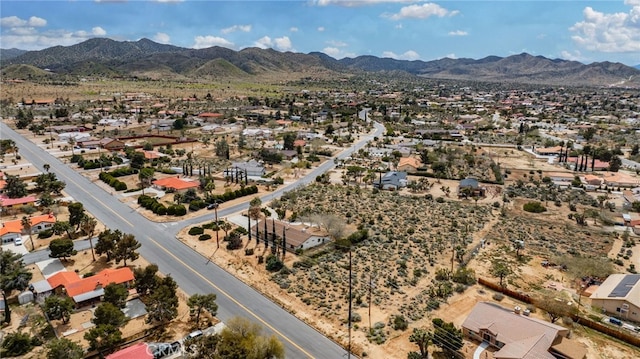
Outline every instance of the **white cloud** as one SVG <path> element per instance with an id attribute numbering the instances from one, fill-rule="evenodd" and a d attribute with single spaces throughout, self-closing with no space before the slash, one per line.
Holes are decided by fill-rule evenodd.
<path id="1" fill-rule="evenodd" d="M 285 36 L 278 38 L 274 39 L 275 46 L 277 50 L 284 51 L 288 51 L 292 50 L 292 45 L 291 40 L 286 36 Z"/>
<path id="2" fill-rule="evenodd" d="M 300 30 L 296 27 L 291 27 L 290 30 L 290 32 L 297 32 Z"/>
<path id="3" fill-rule="evenodd" d="M 269 48 L 273 46 L 273 43 L 270 37 L 269 36 L 265 36 L 259 39 L 255 42 L 254 43 L 255 46 L 264 49 Z"/>
<path id="4" fill-rule="evenodd" d="M 168 34 L 159 32 L 154 35 L 153 40 L 159 43 L 166 44 L 170 43 L 170 37 Z"/>
<path id="5" fill-rule="evenodd" d="M 264 36 L 253 43 L 257 47 L 264 49 L 268 48 L 272 48 L 281 51 L 288 51 L 292 50 L 292 44 L 289 38 L 285 36 L 278 38 L 272 39 L 268 36 Z"/>
<path id="6" fill-rule="evenodd" d="M 219 46 L 229 48 L 234 48 L 234 44 L 231 42 L 221 37 L 208 35 L 204 36 L 196 36 L 194 39 L 195 43 L 192 47 L 196 49 L 206 48 L 215 46 Z"/>
<path id="7" fill-rule="evenodd" d="M 233 25 L 233 26 L 226 28 L 225 28 L 220 31 L 224 34 L 226 34 L 238 31 L 246 32 L 250 32 L 252 27 L 251 25 Z"/>
<path id="8" fill-rule="evenodd" d="M 347 45 L 346 43 L 341 41 L 335 40 L 330 40 L 326 42 L 326 43 L 334 47 L 346 47 Z"/>
<path id="9" fill-rule="evenodd" d="M 92 34 L 96 36 L 105 36 L 107 33 L 103 28 L 99 27 L 93 27 L 92 30 Z"/>
<path id="10" fill-rule="evenodd" d="M 325 27 L 320 26 L 320 27 L 317 28 L 317 31 L 321 32 L 325 31 Z"/>
<path id="11" fill-rule="evenodd" d="M 586 7 L 583 11 L 584 20 L 576 23 L 568 29 L 574 33 L 572 38 L 576 44 L 588 50 L 608 53 L 615 52 L 636 52 L 640 51 L 640 0 L 626 0 L 625 4 L 630 5 L 632 9 L 627 13 L 622 12 L 614 13 L 605 13 L 594 10 L 592 7 Z"/>
<path id="12" fill-rule="evenodd" d="M 338 55 L 339 57 L 340 51 L 341 50 L 335 47 L 327 47 L 323 49 L 323 51 L 324 53 L 332 57 L 337 58 Z"/>
<path id="13" fill-rule="evenodd" d="M 395 28 L 398 29 L 402 29 L 403 27 L 404 26 L 400 23 L 396 25 Z"/>
<path id="14" fill-rule="evenodd" d="M 457 31 L 451 31 L 447 34 L 450 36 L 467 36 L 468 34 L 468 32 L 460 30 L 455 30 Z"/>
<path id="15" fill-rule="evenodd" d="M 342 49 L 335 47 L 326 47 L 321 51 L 324 53 L 332 57 L 337 59 L 341 59 L 347 57 L 351 57 L 353 58 L 357 56 L 356 54 L 349 52 L 343 51 Z"/>
<path id="16" fill-rule="evenodd" d="M 420 59 L 420 55 L 416 52 L 412 50 L 409 50 L 404 53 L 399 55 L 394 53 L 395 52 L 388 51 L 384 51 L 381 56 L 400 60 L 418 60 Z"/>
<path id="17" fill-rule="evenodd" d="M 16 16 L 11 16 L 7 17 L 0 18 L 0 26 L 3 27 L 13 28 L 22 27 L 43 27 L 47 25 L 47 20 L 34 16 L 30 17 L 27 21 Z"/>
<path id="18" fill-rule="evenodd" d="M 560 58 L 567 60 L 574 61 L 579 61 L 581 62 L 585 60 L 580 51 L 576 50 L 572 52 L 565 50 L 560 53 Z"/>
<path id="19" fill-rule="evenodd" d="M 314 0 L 312 3 L 318 6 L 327 6 L 332 5 L 348 7 L 352 7 L 373 5 L 385 3 L 412 3 L 417 1 L 415 0 Z"/>
<path id="20" fill-rule="evenodd" d="M 457 57 L 455 53 L 451 53 L 446 55 L 442 58 L 457 59 Z"/>
<path id="21" fill-rule="evenodd" d="M 460 12 L 456 10 L 452 11 L 446 9 L 437 4 L 433 3 L 426 3 L 421 5 L 411 5 L 401 8 L 399 13 L 393 14 L 383 14 L 384 17 L 388 17 L 393 20 L 410 19 L 426 19 L 433 16 L 441 17 L 450 16 L 455 16 Z"/>

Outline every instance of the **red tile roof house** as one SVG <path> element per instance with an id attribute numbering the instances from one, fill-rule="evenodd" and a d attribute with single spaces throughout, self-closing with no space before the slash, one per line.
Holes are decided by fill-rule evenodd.
<path id="1" fill-rule="evenodd" d="M 151 349 L 147 343 L 138 343 L 118 351 L 106 356 L 106 359 L 153 359 L 154 357 Z"/>
<path id="2" fill-rule="evenodd" d="M 78 308 L 99 301 L 101 296 L 104 295 L 104 287 L 111 283 L 122 284 L 128 287 L 134 280 L 134 275 L 132 270 L 126 267 L 115 269 L 105 269 L 98 273 L 90 277 L 82 278 L 75 272 L 59 272 L 46 279 L 57 294 L 65 294 L 73 300 Z"/>
<path id="3" fill-rule="evenodd" d="M 19 237 L 24 232 L 26 233 L 22 225 L 21 219 L 4 222 L 0 225 L 0 238 L 3 244 L 9 243 Z M 43 215 L 30 217 L 31 227 L 31 232 L 34 234 L 51 227 L 56 221 L 56 217 L 51 214 L 47 214 Z"/>
<path id="4" fill-rule="evenodd" d="M 192 188 L 199 188 L 199 182 L 195 181 L 189 181 L 181 179 L 177 177 L 169 177 L 162 179 L 156 180 L 152 182 L 155 187 L 165 190 L 176 192 L 180 192 L 185 191 Z"/>
<path id="5" fill-rule="evenodd" d="M 558 357 L 576 359 L 582 359 L 586 357 L 587 351 L 585 347 L 578 343 L 568 339 L 569 329 L 538 319 L 522 315 L 493 303 L 485 302 L 479 302 L 474 307 L 462 325 L 464 336 L 480 342 L 486 342 L 497 350 L 493 354 L 493 358 L 500 359 L 554 359 Z"/>

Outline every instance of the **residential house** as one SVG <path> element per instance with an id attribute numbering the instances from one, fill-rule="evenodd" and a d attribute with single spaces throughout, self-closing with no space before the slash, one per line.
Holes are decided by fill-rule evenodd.
<path id="1" fill-rule="evenodd" d="M 154 359 L 154 354 L 152 348 L 146 343 L 137 343 L 133 345 L 115 352 L 106 356 L 105 359 Z"/>
<path id="2" fill-rule="evenodd" d="M 373 187 L 386 190 L 397 190 L 407 186 L 408 182 L 407 177 L 407 172 L 391 171 L 386 173 L 378 179 L 373 181 Z"/>
<path id="3" fill-rule="evenodd" d="M 82 278 L 75 272 L 66 271 L 57 273 L 47 279 L 54 292 L 59 295 L 65 295 L 71 298 L 75 303 L 77 308 L 86 305 L 99 301 L 101 296 L 104 295 L 104 287 L 112 283 L 125 285 L 127 287 L 134 282 L 134 275 L 132 270 L 128 267 L 114 269 L 105 269 L 89 277 Z"/>
<path id="4" fill-rule="evenodd" d="M 416 158 L 412 157 L 403 157 L 401 158 L 400 158 L 397 166 L 397 170 L 400 171 L 410 173 L 416 173 L 421 166 L 420 160 Z"/>
<path id="5" fill-rule="evenodd" d="M 264 242 L 265 233 L 271 247 L 273 244 L 273 233 L 275 233 L 276 243 L 281 247 L 283 236 L 286 237 L 286 250 L 292 252 L 312 248 L 330 241 L 330 238 L 326 232 L 316 227 L 303 225 L 297 225 L 282 221 L 273 219 L 266 219 L 266 231 L 265 228 L 265 219 L 252 226 L 251 231 L 253 236 L 260 242 Z"/>
<path id="6" fill-rule="evenodd" d="M 178 177 L 169 177 L 153 181 L 152 184 L 157 188 L 164 190 L 175 192 L 181 192 L 185 191 L 189 189 L 194 189 L 199 187 L 199 182 L 182 179 Z"/>
<path id="7" fill-rule="evenodd" d="M 596 171 L 608 171 L 609 167 L 609 162 L 605 162 L 597 159 L 595 161 L 591 158 L 586 159 L 584 164 L 587 170 Z M 579 168 L 583 160 L 579 157 L 570 157 L 567 159 L 567 163 L 571 169 L 575 168 L 577 162 Z"/>
<path id="8" fill-rule="evenodd" d="M 619 187 L 632 188 L 640 186 L 640 178 L 636 177 L 623 172 L 612 172 L 610 173 L 606 173 L 603 177 L 605 185 L 609 187 Z"/>
<path id="9" fill-rule="evenodd" d="M 2 244 L 10 243 L 21 237 L 22 229 L 22 225 L 20 220 L 16 220 L 12 221 L 4 222 L 0 225 L 0 237 Z"/>
<path id="10" fill-rule="evenodd" d="M 0 195 L 0 207 L 3 211 L 8 208 L 19 208 L 25 205 L 33 205 L 37 200 L 37 198 L 33 196 L 29 196 L 17 198 L 10 198 L 5 195 Z"/>
<path id="11" fill-rule="evenodd" d="M 250 177 L 261 177 L 266 174 L 266 170 L 264 166 L 260 163 L 252 159 L 253 160 L 242 162 L 233 162 L 230 169 L 225 169 L 224 174 L 225 178 L 230 177 L 235 174 L 236 170 L 242 171 L 247 173 L 245 174 Z"/>
<path id="12" fill-rule="evenodd" d="M 567 338 L 570 333 L 569 329 L 535 318 L 520 314 L 519 309 L 512 311 L 493 303 L 485 302 L 479 302 L 474 307 L 463 323 L 462 328 L 464 336 L 473 340 L 487 343 L 496 350 L 492 357 L 498 359 L 550 359 L 561 358 L 582 359 L 586 357 L 587 351 L 584 346 Z"/>
<path id="13" fill-rule="evenodd" d="M 622 319 L 640 322 L 640 274 L 612 274 L 606 279 L 590 297 L 592 306 L 600 308 L 611 315 Z"/>
<path id="14" fill-rule="evenodd" d="M 109 138 L 104 138 L 99 140 L 92 140 L 79 142 L 79 145 L 84 148 L 88 148 L 90 149 L 100 147 L 112 151 L 122 150 L 125 146 L 125 142 L 117 139 Z"/>
<path id="15" fill-rule="evenodd" d="M 459 197 L 485 197 L 486 193 L 486 188 L 481 186 L 480 185 L 477 179 L 468 177 L 460 181 L 457 192 Z"/>
<path id="16" fill-rule="evenodd" d="M 536 148 L 535 151 L 538 155 L 547 156 L 558 156 L 563 149 L 563 147 L 559 146 L 553 146 L 555 147 L 541 148 Z"/>

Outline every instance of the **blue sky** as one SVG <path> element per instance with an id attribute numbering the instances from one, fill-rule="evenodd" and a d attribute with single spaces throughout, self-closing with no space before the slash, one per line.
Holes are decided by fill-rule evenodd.
<path id="1" fill-rule="evenodd" d="M 443 1 L 375 0 L 206 1 L 200 0 L 59 0 L 55 1 L 3 0 L 0 4 L 0 47 L 36 50 L 57 45 L 69 46 L 93 37 L 106 37 L 118 40 L 135 41 L 145 37 L 157 42 L 192 48 L 222 46 L 237 50 L 249 47 L 272 48 L 279 51 L 307 52 L 320 51 L 338 59 L 363 55 L 427 61 L 446 57 L 479 59 L 490 55 L 505 56 L 525 52 L 550 58 L 560 58 L 590 63 L 596 61 L 611 61 L 634 65 L 640 64 L 640 0 L 561 0 Z"/>

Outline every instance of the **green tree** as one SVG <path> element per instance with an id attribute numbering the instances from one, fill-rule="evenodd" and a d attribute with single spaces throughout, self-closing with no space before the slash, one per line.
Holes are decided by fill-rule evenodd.
<path id="1" fill-rule="evenodd" d="M 69 225 L 75 228 L 76 232 L 79 228 L 83 218 L 85 215 L 85 210 L 82 203 L 78 202 L 75 202 L 68 205 L 69 217 Z"/>
<path id="2" fill-rule="evenodd" d="M 21 198 L 26 196 L 27 194 L 26 184 L 20 180 L 20 179 L 17 175 L 13 175 L 5 174 L 5 182 L 4 191 L 8 198 Z"/>
<path id="3" fill-rule="evenodd" d="M 73 240 L 66 238 L 58 238 L 52 240 L 49 245 L 50 257 L 55 258 L 61 258 L 65 260 L 69 257 L 77 254 L 77 252 L 74 248 Z"/>
<path id="4" fill-rule="evenodd" d="M 284 358 L 284 345 L 273 335 L 267 336 L 262 333 L 262 327 L 258 324 L 252 322 L 245 318 L 239 317 L 235 317 L 226 322 L 226 326 L 220 334 L 220 340 L 217 346 L 219 358 L 221 358 L 272 359 L 279 359 Z"/>
<path id="5" fill-rule="evenodd" d="M 108 351 L 116 345 L 122 341 L 122 334 L 119 328 L 111 325 L 103 324 L 94 327 L 84 334 L 84 338 L 89 342 L 90 346 L 90 350 Z"/>
<path id="6" fill-rule="evenodd" d="M 635 201 L 632 203 L 632 207 L 633 211 L 638 212 L 640 212 L 640 201 Z"/>
<path id="7" fill-rule="evenodd" d="M 130 161 L 130 166 L 135 169 L 140 169 L 144 167 L 145 159 L 144 153 L 136 151 L 131 154 Z"/>
<path id="8" fill-rule="evenodd" d="M 215 301 L 216 299 L 216 294 L 210 293 L 212 294 L 194 294 L 189 298 L 187 303 L 191 310 L 195 312 L 196 320 L 196 326 L 198 326 L 201 313 L 203 309 L 208 311 L 214 317 L 217 313 L 218 306 Z"/>
<path id="9" fill-rule="evenodd" d="M 446 352 L 451 353 L 456 352 L 463 347 L 463 334 L 461 330 L 456 328 L 452 322 L 446 322 L 439 318 L 434 318 L 432 321 L 434 327 L 433 338 L 433 344 L 441 348 Z"/>
<path id="10" fill-rule="evenodd" d="M 221 140 L 215 142 L 215 152 L 217 156 L 225 159 L 229 159 L 230 153 L 229 145 L 225 139 L 221 139 Z"/>
<path id="11" fill-rule="evenodd" d="M 609 162 L 609 166 L 608 170 L 611 172 L 618 172 L 622 165 L 622 162 L 619 156 L 613 156 Z"/>
<path id="12" fill-rule="evenodd" d="M 4 322 L 9 323 L 11 322 L 11 313 L 7 298 L 14 290 L 23 290 L 27 288 L 32 277 L 32 273 L 26 268 L 20 254 L 16 254 L 10 251 L 0 248 L 0 289 L 4 302 L 4 307 L 5 315 Z"/>
<path id="13" fill-rule="evenodd" d="M 84 351 L 82 347 L 77 343 L 65 338 L 61 338 L 59 339 L 55 339 L 46 344 L 47 352 L 47 359 L 82 359 L 84 356 Z"/>
<path id="14" fill-rule="evenodd" d="M 417 345 L 419 349 L 418 353 L 414 352 L 410 353 L 408 357 L 410 359 L 416 358 L 417 359 L 426 359 L 429 357 L 428 348 L 433 340 L 433 333 L 425 329 L 421 328 L 414 328 L 412 333 L 409 338 L 409 341 Z"/>
<path id="15" fill-rule="evenodd" d="M 103 301 L 109 303 L 110 303 L 119 308 L 124 308 L 126 305 L 126 301 L 129 294 L 127 289 L 124 285 L 115 283 L 111 283 L 104 287 L 104 292 Z"/>
<path id="16" fill-rule="evenodd" d="M 217 352 L 217 347 L 220 340 L 219 335 L 216 334 L 212 335 L 205 335 L 190 339 L 185 340 L 184 345 L 187 350 L 183 354 L 185 358 L 202 359 L 221 359 Z"/>
<path id="17" fill-rule="evenodd" d="M 23 355 L 29 352 L 33 347 L 31 338 L 29 334 L 19 331 L 7 334 L 2 343 L 2 351 L 0 351 L 0 357 L 15 357 Z"/>
<path id="18" fill-rule="evenodd" d="M 135 268 L 134 270 L 135 286 L 136 290 L 139 295 L 144 296 L 148 295 L 158 284 L 159 278 L 156 274 L 158 270 L 158 266 L 154 264 L 150 264 L 143 268 Z"/>
<path id="19" fill-rule="evenodd" d="M 124 266 L 127 266 L 127 260 L 133 261 L 139 258 L 139 254 L 135 251 L 140 248 L 141 244 L 135 239 L 134 235 L 130 234 L 124 234 L 120 240 L 116 242 L 115 249 L 113 253 L 114 258 L 117 265 L 122 259 Z"/>
<path id="20" fill-rule="evenodd" d="M 106 254 L 108 263 L 113 257 L 115 251 L 116 245 L 122 236 L 122 232 L 118 230 L 112 231 L 110 229 L 106 229 L 98 235 L 98 240 L 95 247 L 95 250 L 98 255 Z"/>
<path id="21" fill-rule="evenodd" d="M 146 168 L 141 168 L 139 172 L 138 173 L 138 177 L 141 184 L 142 189 L 142 193 L 144 196 L 144 189 L 149 186 L 150 186 L 154 176 L 154 172 L 155 172 L 154 168 L 148 167 L 144 167 Z"/>
<path id="22" fill-rule="evenodd" d="M 176 293 L 177 286 L 174 280 L 169 276 L 160 280 L 156 288 L 152 292 L 149 297 L 149 302 L 147 306 L 148 312 L 147 323 L 161 324 L 168 323 L 177 316 L 178 300 Z"/>
<path id="23" fill-rule="evenodd" d="M 513 272 L 508 265 L 504 261 L 500 259 L 494 259 L 491 264 L 490 273 L 494 276 L 499 278 L 501 282 L 499 282 L 501 287 L 505 287 L 503 280 Z"/>
<path id="24" fill-rule="evenodd" d="M 54 234 L 59 235 L 66 233 L 69 240 L 71 240 L 71 228 L 72 228 L 68 221 L 56 221 L 51 228 Z"/>
<path id="25" fill-rule="evenodd" d="M 120 308 L 109 302 L 103 302 L 95 309 L 94 313 L 94 317 L 92 321 L 96 326 L 103 325 L 109 325 L 120 328 L 119 327 L 123 326 L 126 321 L 126 317 Z"/>
<path id="26" fill-rule="evenodd" d="M 80 225 L 83 234 L 87 235 L 90 245 L 93 261 L 95 261 L 95 256 L 93 242 L 93 237 L 97 224 L 97 220 L 89 215 L 85 214 L 82 219 Z"/>
<path id="27" fill-rule="evenodd" d="M 35 180 L 36 186 L 36 191 L 40 193 L 51 193 L 57 195 L 59 195 L 66 186 L 65 182 L 58 180 L 56 174 L 47 171 L 46 173 L 38 175 Z"/>
<path id="28" fill-rule="evenodd" d="M 66 324 L 70 317 L 74 309 L 74 302 L 68 297 L 64 297 L 53 295 L 46 298 L 44 303 L 43 310 L 44 312 L 50 320 L 57 320 L 61 319 L 64 325 Z"/>
<path id="29" fill-rule="evenodd" d="M 297 134 L 293 132 L 288 132 L 283 135 L 283 148 L 286 150 L 293 150 L 294 148 L 294 143 L 297 137 Z"/>

